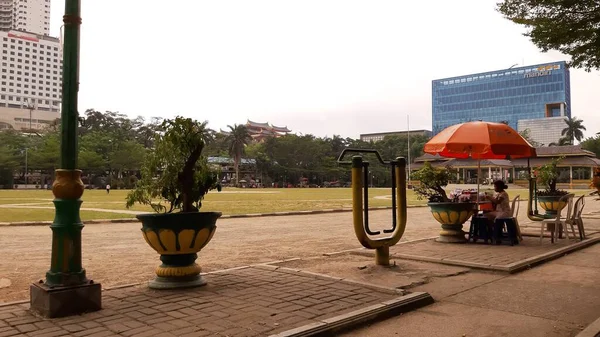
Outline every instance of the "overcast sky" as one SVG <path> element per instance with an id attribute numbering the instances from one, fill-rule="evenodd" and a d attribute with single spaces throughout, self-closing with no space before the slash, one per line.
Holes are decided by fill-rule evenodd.
<path id="1" fill-rule="evenodd" d="M 182 115 L 208 121 L 211 127 L 217 129 L 250 120 L 288 127 L 294 131 L 322 136 L 337 134 L 357 138 L 360 133 L 406 130 L 408 114 L 411 129 L 431 129 L 431 79 L 509 68 L 515 63 L 528 65 L 569 59 L 556 52 L 542 53 L 523 35 L 524 29 L 504 19 L 495 9 L 496 0 L 431 0 L 427 1 L 339 0 L 180 0 L 167 2 L 154 0 L 82 1 L 81 62 L 79 108 L 118 111 L 134 117 L 140 115 L 145 117 Z M 586 122 L 588 136 L 600 131 L 600 73 L 571 69 L 572 113 Z M 64 9 L 64 0 L 52 0 L 52 35 L 58 35 Z"/>

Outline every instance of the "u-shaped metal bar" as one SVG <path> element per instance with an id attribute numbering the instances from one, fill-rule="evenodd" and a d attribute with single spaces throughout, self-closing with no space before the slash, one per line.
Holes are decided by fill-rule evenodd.
<path id="1" fill-rule="evenodd" d="M 354 156 L 351 161 L 352 169 L 353 224 L 355 235 L 363 247 L 376 250 L 376 264 L 381 265 L 389 265 L 389 247 L 394 245 L 399 242 L 405 231 L 407 219 L 406 178 L 405 172 L 406 166 L 406 159 L 399 157 L 392 161 L 384 161 L 376 150 L 346 149 L 340 156 L 338 162 L 345 164 L 350 163 L 341 160 L 345 152 L 360 152 L 375 153 L 381 163 L 390 165 L 392 177 L 392 228 L 383 230 L 385 234 L 391 235 L 379 238 L 374 238 L 371 236 L 380 235 L 381 231 L 372 231 L 369 226 L 368 199 L 368 162 L 364 162 L 361 156 Z"/>

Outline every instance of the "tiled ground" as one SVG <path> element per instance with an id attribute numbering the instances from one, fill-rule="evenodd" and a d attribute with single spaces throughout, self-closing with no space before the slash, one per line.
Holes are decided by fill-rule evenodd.
<path id="1" fill-rule="evenodd" d="M 546 254 L 566 247 L 578 243 L 579 241 L 561 239 L 554 243 L 550 243 L 550 238 L 544 238 L 540 244 L 539 237 L 534 237 L 524 236 L 523 240 L 520 244 L 513 246 L 506 244 L 502 245 L 484 244 L 481 240 L 476 243 L 455 244 L 439 243 L 432 239 L 430 240 L 416 242 L 397 245 L 389 249 L 393 257 L 400 258 L 405 258 L 430 262 L 448 263 L 462 265 L 469 267 L 490 267 L 487 269 L 494 269 L 503 270 L 512 265 L 528 259 L 533 258 L 542 254 Z"/>
<path id="2" fill-rule="evenodd" d="M 284 331 L 326 318 L 335 316 L 397 297 L 393 292 L 379 291 L 349 282 L 280 269 L 274 270 L 254 267 L 206 275 L 208 285 L 200 288 L 174 291 L 155 291 L 142 286 L 103 291 L 103 310 L 80 316 L 49 320 L 36 317 L 27 310 L 28 305 L 13 305 L 0 307 L 0 336 L 36 336 L 40 337 L 63 336 L 184 336 L 265 336 Z"/>

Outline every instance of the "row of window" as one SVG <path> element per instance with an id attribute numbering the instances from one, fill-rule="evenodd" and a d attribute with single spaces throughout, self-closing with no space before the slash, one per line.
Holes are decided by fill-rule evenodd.
<path id="1" fill-rule="evenodd" d="M 53 100 L 49 100 L 37 99 L 37 103 L 40 104 L 50 105 L 51 104 L 55 106 L 56 106 L 60 105 L 60 101 Z M 10 101 L 21 101 L 21 97 L 19 96 L 4 95 L 0 95 L 0 100 L 4 100 L 8 99 Z M 28 102 L 35 103 L 36 99 L 28 98 L 23 98 L 22 102 Z"/>
<path id="2" fill-rule="evenodd" d="M 434 95 L 434 101 L 438 104 L 450 104 L 492 99 L 513 97 L 516 98 L 531 95 L 536 95 L 540 96 L 544 94 L 552 93 L 564 97 L 564 83 L 554 83 L 552 84 L 545 84 L 541 85 L 497 90 L 449 96 L 438 96 Z"/>
<path id="3" fill-rule="evenodd" d="M 448 85 L 464 83 L 482 80 L 493 80 L 499 77 L 517 75 L 522 75 L 527 74 L 533 72 L 545 71 L 560 70 L 562 65 L 556 64 L 554 65 L 550 65 L 535 67 L 524 69 L 517 69 L 502 71 L 498 71 L 485 74 L 475 75 L 469 75 L 461 78 L 457 78 L 444 80 L 438 80 L 433 83 L 443 85 Z"/>
<path id="4" fill-rule="evenodd" d="M 23 86 L 24 88 L 29 89 L 30 86 L 27 84 L 16 83 L 16 86 L 14 82 L 9 82 L 10 86 L 14 86 L 19 87 L 19 88 Z M 59 91 L 55 88 L 46 87 L 44 88 L 43 86 L 39 86 L 39 90 L 43 90 L 56 92 Z M 37 89 L 35 85 L 31 85 L 31 89 Z M 3 86 L 6 86 L 7 82 L 1 82 Z M 48 84 L 51 82 L 47 82 Z"/>
<path id="5" fill-rule="evenodd" d="M 15 78 L 14 76 L 8 76 L 8 79 L 11 80 L 15 80 Z M 7 79 L 7 76 L 5 75 L 1 75 L 2 79 Z M 17 77 L 16 80 L 20 82 L 22 79 L 22 78 L 21 77 Z M 26 76 L 23 80 L 26 82 L 29 82 L 29 80 Z M 32 84 L 33 83 L 37 83 L 35 79 L 31 79 Z M 39 83 L 42 84 L 44 83 L 43 80 L 39 80 Z M 57 79 L 57 77 L 52 77 L 55 82 Z M 50 79 L 50 76 L 46 76 L 46 79 Z M 57 84 L 56 82 L 52 83 L 56 86 Z M 48 85 L 49 85 L 50 82 L 47 81 Z M 20 74 L 20 72 L 16 72 L 19 74 Z M 62 78 L 59 79 L 62 80 Z"/>
<path id="6" fill-rule="evenodd" d="M 59 59 L 53 58 L 55 59 L 50 58 L 46 58 L 46 61 L 52 61 L 56 63 L 60 62 L 59 61 Z M 17 56 L 22 57 L 23 57 L 23 53 L 16 53 Z M 34 59 L 38 59 L 37 55 L 32 55 L 31 57 Z M 39 60 L 44 61 L 44 57 L 40 55 Z M 2 53 L 4 54 L 8 54 L 8 52 L 7 50 L 3 50 Z M 11 50 L 10 55 L 15 55 L 15 52 Z M 29 54 L 25 54 L 25 57 L 28 58 L 31 56 Z"/>
<path id="7" fill-rule="evenodd" d="M 42 67 L 51 67 L 58 69 L 59 67 L 62 71 L 62 64 L 54 64 L 35 61 L 31 61 L 31 64 L 34 65 Z M 9 60 L 12 62 L 17 62 L 26 64 L 30 64 L 30 60 L 26 59 L 25 60 L 21 59 L 20 58 L 16 59 L 12 57 L 8 58 L 8 56 L 2 56 L 2 60 L 6 61 Z M 25 69 L 29 69 L 28 66 L 25 66 Z"/>
<path id="8" fill-rule="evenodd" d="M 6 73 L 15 74 L 15 71 L 13 70 L 8 70 L 3 68 L 1 71 L 2 73 Z M 38 74 L 38 77 L 42 78 L 44 77 L 43 72 L 44 71 L 40 71 Z M 36 73 L 31 73 L 32 78 L 33 77 L 36 77 Z M 51 73 L 58 75 L 58 71 L 54 71 Z M 49 74 L 52 72 L 50 70 L 46 70 L 46 73 Z M 21 74 L 22 72 L 20 71 L 16 71 L 17 75 Z M 29 76 L 29 73 L 27 72 L 24 73 L 26 74 L 24 75 Z M 50 78 L 48 75 L 47 78 Z"/>
<path id="9" fill-rule="evenodd" d="M 549 94 L 547 95 L 533 95 L 516 97 L 492 99 L 458 103 L 454 104 L 434 105 L 433 111 L 447 112 L 468 110 L 489 108 L 492 107 L 503 107 L 527 105 L 536 103 L 543 107 L 547 102 L 561 102 L 565 96 Z"/>
<path id="10" fill-rule="evenodd" d="M 482 108 L 478 110 L 469 110 L 453 112 L 435 110 L 432 116 L 435 122 L 445 122 L 451 119 L 474 118 L 480 118 L 489 117 L 497 115 L 507 118 L 512 118 L 519 117 L 519 119 L 529 119 L 540 118 L 544 116 L 544 112 L 545 106 L 538 104 L 526 104 L 528 105 L 505 107 L 494 107 Z M 524 118 L 527 116 L 532 118 Z"/>
<path id="11" fill-rule="evenodd" d="M 31 123 L 36 123 L 49 124 L 53 121 L 38 119 L 31 119 Z M 30 119 L 28 118 L 15 118 L 13 119 L 17 122 L 25 122 L 29 123 L 30 121 Z"/>
<path id="12" fill-rule="evenodd" d="M 37 49 L 30 48 L 19 46 L 16 48 L 15 49 L 15 45 L 10 45 L 10 49 L 25 50 L 23 51 L 37 53 Z M 58 57 L 58 53 L 54 52 L 53 54 L 51 51 L 46 51 L 45 53 L 48 55 L 53 55 L 54 57 Z M 3 48 L 8 48 L 8 46 L 7 44 L 3 44 Z M 40 50 L 40 54 L 44 54 L 44 51 L 45 50 Z M 55 51 L 59 50 L 57 49 L 57 47 Z"/>
<path id="13" fill-rule="evenodd" d="M 44 97 L 44 93 L 41 92 L 37 93 L 34 91 L 23 90 L 23 92 L 19 89 L 12 89 L 0 88 L 1 93 L 2 92 L 7 92 L 11 93 L 15 92 L 16 94 L 20 94 L 22 93 L 26 95 L 31 95 Z M 56 94 L 45 93 L 45 97 L 61 98 L 61 96 Z"/>
<path id="14" fill-rule="evenodd" d="M 5 67 L 10 67 L 14 68 L 16 64 L 16 69 L 21 69 L 30 70 L 30 66 L 24 65 L 26 66 L 23 66 L 19 64 L 2 62 L 2 66 Z M 32 64 L 37 66 L 44 67 L 44 63 L 40 62 L 32 61 Z M 56 65 L 56 64 L 52 66 L 56 69 L 60 68 Z M 37 68 L 33 67 L 31 69 L 33 71 L 37 71 Z M 25 60 L 25 64 L 29 64 L 29 60 Z M 3 57 L 3 61 L 4 60 L 8 59 L 5 57 Z M 14 58 L 10 58 L 11 61 L 14 61 Z M 46 65 L 49 67 L 52 65 L 48 64 Z M 40 68 L 40 71 L 43 72 L 43 69 Z M 48 70 L 47 73 L 50 69 L 46 69 Z"/>
<path id="15" fill-rule="evenodd" d="M 494 81 L 486 83 L 468 84 L 450 87 L 444 87 L 434 86 L 434 95 L 438 95 L 443 96 L 461 94 L 480 92 L 492 90 L 532 86 L 545 84 L 560 83 L 565 83 L 563 73 L 557 73 L 551 75 L 527 78 L 513 78 Z"/>
<path id="16" fill-rule="evenodd" d="M 34 47 L 38 47 L 38 43 L 34 42 L 24 41 L 20 39 L 8 38 L 4 37 L 3 40 L 5 42 L 9 41 L 9 39 L 11 43 L 24 44 L 27 46 L 31 45 Z M 39 44 L 39 46 L 42 50 L 44 47 L 49 50 L 53 50 L 58 51 L 58 47 L 54 46 L 55 47 L 48 45 L 44 46 L 43 44 Z"/>

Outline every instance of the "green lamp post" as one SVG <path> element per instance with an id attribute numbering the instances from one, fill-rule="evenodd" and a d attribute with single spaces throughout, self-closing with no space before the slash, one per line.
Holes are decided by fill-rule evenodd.
<path id="1" fill-rule="evenodd" d="M 81 171 L 76 169 L 78 153 L 77 141 L 79 69 L 79 47 L 81 18 L 80 13 L 81 0 L 65 0 L 63 66 L 61 129 L 61 168 L 55 171 L 55 179 L 52 189 L 54 195 L 55 219 L 51 226 L 52 234 L 51 268 L 46 274 L 46 280 L 30 285 L 30 308 L 47 317 L 62 317 L 101 309 L 101 285 L 87 279 L 85 270 L 82 266 L 81 249 L 81 233 L 83 226 L 80 216 L 81 197 L 84 191 L 84 186 L 81 180 Z"/>

